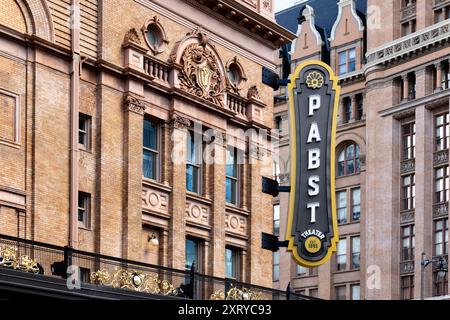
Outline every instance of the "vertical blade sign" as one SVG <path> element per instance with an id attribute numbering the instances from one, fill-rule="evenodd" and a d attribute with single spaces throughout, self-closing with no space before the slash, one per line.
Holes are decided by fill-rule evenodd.
<path id="1" fill-rule="evenodd" d="M 337 117 L 340 91 L 338 80 L 329 66 L 320 61 L 308 61 L 298 66 L 291 76 L 289 88 L 291 139 L 291 189 L 287 233 L 287 238 L 289 242 L 288 251 L 292 252 L 294 260 L 299 264 L 306 267 L 316 267 L 327 262 L 335 251 L 338 238 L 335 191 L 335 148 Z"/>

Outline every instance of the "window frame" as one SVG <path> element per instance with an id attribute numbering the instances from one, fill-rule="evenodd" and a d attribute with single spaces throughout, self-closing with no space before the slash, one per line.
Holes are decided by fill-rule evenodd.
<path id="1" fill-rule="evenodd" d="M 78 137 L 78 147 L 80 150 L 89 151 L 91 150 L 91 137 L 92 117 L 89 115 L 83 113 L 79 113 Z M 84 136 L 85 143 L 80 143 L 80 139 L 81 135 L 85 135 Z M 84 121 L 85 125 L 85 129 L 83 131 L 81 128 L 81 122 Z"/>
<path id="2" fill-rule="evenodd" d="M 351 239 L 350 244 L 351 242 L 351 261 L 350 266 L 351 270 L 359 270 L 361 267 L 361 238 L 358 234 L 358 236 L 352 236 Z M 359 251 L 354 251 L 355 247 L 354 240 L 357 240 L 355 239 L 359 239 Z M 354 260 L 355 262 L 355 256 L 358 256 L 358 264 L 359 265 L 355 266 Z"/>
<path id="3" fill-rule="evenodd" d="M 347 266 L 347 259 L 348 261 L 347 252 L 348 246 L 347 242 L 347 238 L 341 238 L 338 243 L 337 245 L 336 258 L 335 263 L 336 261 L 336 271 L 339 272 L 345 271 L 348 269 Z M 345 243 L 345 248 L 344 253 L 339 254 L 340 243 Z M 339 257 L 343 257 L 341 256 L 345 257 L 345 262 L 343 263 L 339 263 Z"/>
<path id="4" fill-rule="evenodd" d="M 225 194 L 226 204 L 236 206 L 234 207 L 239 207 L 240 205 L 240 189 L 241 175 L 239 163 L 240 150 L 237 148 L 233 146 L 228 145 L 227 147 L 226 156 L 226 164 L 225 177 L 226 181 L 225 190 Z M 233 165 L 235 168 L 236 176 L 229 176 L 228 173 L 227 167 L 229 166 L 228 157 L 228 151 L 231 147 L 233 150 L 233 156 L 234 158 Z M 232 182 L 234 182 L 235 186 L 234 202 L 229 202 L 227 198 L 227 192 L 228 194 L 227 185 L 227 181 L 229 180 Z"/>
<path id="5" fill-rule="evenodd" d="M 350 189 L 350 193 L 351 199 L 350 198 L 351 208 L 351 221 L 354 222 L 359 222 L 361 218 L 361 187 L 359 186 L 360 187 L 355 187 Z M 354 195 L 355 191 L 356 191 L 359 190 L 359 203 L 357 204 L 354 203 L 355 196 Z M 357 219 L 355 219 L 355 207 L 359 207 L 359 215 Z"/>
<path id="6" fill-rule="evenodd" d="M 434 168 L 434 203 L 436 204 L 440 204 L 445 203 L 449 201 L 449 190 L 450 180 L 449 182 L 450 174 L 450 169 L 449 165 L 445 165 L 438 167 Z M 437 185 L 441 181 L 443 186 L 442 190 L 438 191 Z M 443 169 L 443 173 L 441 177 L 438 177 L 438 172 Z"/>
<path id="7" fill-rule="evenodd" d="M 338 190 L 336 193 L 336 204 L 337 220 L 339 225 L 346 224 L 348 221 L 348 196 L 346 188 L 345 190 Z M 344 194 L 345 205 L 343 206 L 341 206 L 340 201 L 340 195 L 343 194 Z M 340 213 L 341 211 L 345 211 L 345 221 L 344 221 L 340 219 Z"/>
<path id="8" fill-rule="evenodd" d="M 153 119 L 154 118 L 144 117 L 143 140 L 143 155 L 142 164 L 143 168 L 142 172 L 143 178 L 158 182 L 160 181 L 161 169 L 161 141 L 161 127 L 160 123 Z M 145 146 L 145 123 L 146 121 L 154 125 L 156 134 L 156 150 Z M 155 159 L 154 164 L 155 167 L 153 168 L 154 172 L 154 177 L 145 176 L 144 169 L 145 153 L 148 152 L 153 155 L 154 155 Z"/>
<path id="9" fill-rule="evenodd" d="M 416 225 L 412 224 L 410 225 L 402 226 L 401 228 L 401 232 L 400 236 L 401 240 L 400 248 L 401 250 L 400 257 L 400 261 L 403 262 L 414 261 L 415 259 L 415 226 Z M 404 230 L 408 230 L 409 234 L 405 236 Z M 408 247 L 404 246 L 405 241 L 406 239 L 408 243 Z M 405 247 L 407 251 L 405 252 Z"/>
<path id="10" fill-rule="evenodd" d="M 80 191 L 78 193 L 78 217 L 77 219 L 78 223 L 78 227 L 82 229 L 87 229 L 89 230 L 91 226 L 91 195 L 92 194 Z M 84 212 L 83 213 L 83 221 L 80 221 L 80 211 Z M 84 205 L 80 206 L 80 203 L 83 199 L 83 204 Z"/>
<path id="11" fill-rule="evenodd" d="M 338 75 L 341 76 L 356 71 L 356 47 L 352 47 L 339 51 L 337 54 L 338 59 L 337 63 L 338 67 Z M 344 53 L 345 55 L 345 63 L 341 62 L 341 57 Z M 354 52 L 354 58 L 350 58 L 350 52 Z M 349 70 L 351 69 L 350 67 L 353 62 L 353 70 Z M 342 69 L 345 65 L 345 70 L 343 73 Z"/>
<path id="12" fill-rule="evenodd" d="M 433 250 L 434 256 L 444 256 L 448 255 L 449 251 L 449 247 L 448 238 L 449 233 L 448 218 L 440 218 L 442 219 L 437 219 L 433 221 Z M 437 233 L 441 233 L 441 242 L 437 242 Z M 442 246 L 442 253 L 438 253 L 437 247 L 438 245 Z M 438 230 L 437 225 L 440 221 L 442 223 L 442 227 Z"/>
<path id="13" fill-rule="evenodd" d="M 404 175 L 401 178 L 401 211 L 408 211 L 415 210 L 416 185 L 416 181 L 415 180 L 416 176 L 414 172 L 410 174 Z M 409 184 L 405 184 L 405 179 L 409 177 L 411 179 L 410 180 Z M 408 192 L 410 192 L 410 194 L 408 197 Z"/>
<path id="14" fill-rule="evenodd" d="M 402 125 L 402 160 L 405 161 L 415 159 L 416 151 L 416 124 L 414 120 L 413 122 L 409 122 Z M 408 131 L 404 130 L 408 128 Z M 407 144 L 410 143 L 410 145 Z"/>
<path id="15" fill-rule="evenodd" d="M 335 300 L 339 300 L 344 301 L 342 300 L 347 300 L 347 286 L 345 285 L 336 285 L 335 287 L 334 285 L 334 290 Z M 343 294 L 344 295 L 340 296 L 338 293 L 338 290 L 342 290 Z M 343 297 L 343 299 L 339 299 L 341 298 L 339 297 Z"/>
<path id="16" fill-rule="evenodd" d="M 351 142 L 343 146 L 338 155 L 337 160 L 337 177 L 339 178 L 348 176 L 357 175 L 361 173 L 361 149 L 359 145 L 355 142 Z M 348 150 L 352 145 L 354 149 L 354 153 L 352 158 L 347 157 Z M 348 162 L 353 160 L 353 172 L 348 172 Z M 340 169 L 341 164 L 343 167 L 343 172 L 341 175 Z M 344 159 L 342 162 L 340 159 L 342 154 L 344 154 Z"/>
<path id="17" fill-rule="evenodd" d="M 189 130 L 186 136 L 186 190 L 195 194 L 200 195 L 202 194 L 203 190 L 203 155 L 204 146 L 203 141 L 203 135 L 195 132 L 193 130 Z M 188 173 L 188 167 L 192 167 L 196 174 L 194 172 L 194 176 L 193 184 L 197 186 L 197 190 L 189 190 L 188 185 L 187 179 Z M 188 149 L 188 144 L 193 143 L 194 150 L 195 156 L 195 161 L 200 163 L 193 163 L 189 157 L 188 150 L 192 148 L 192 144 Z M 195 142 L 201 142 L 198 144 Z"/>
<path id="18" fill-rule="evenodd" d="M 436 114 L 434 117 L 434 151 L 437 152 L 447 150 L 449 145 L 450 139 L 450 113 L 448 112 L 443 112 Z M 439 143 L 438 141 L 438 137 L 437 132 L 439 128 L 443 127 L 443 136 L 439 139 Z M 437 120 L 439 117 L 443 117 L 443 122 L 439 125 L 437 124 Z M 440 146 L 443 145 L 443 147 Z M 440 142 L 443 141 L 442 143 Z"/>
<path id="19" fill-rule="evenodd" d="M 414 298 L 414 282 L 415 278 L 414 275 L 408 275 L 404 276 L 400 276 L 400 299 L 403 300 L 413 300 Z M 408 283 L 409 284 L 405 285 L 405 280 L 408 279 Z M 408 296 L 405 295 L 406 291 L 408 291 Z"/>
<path id="20" fill-rule="evenodd" d="M 230 279 L 234 280 L 239 281 L 241 276 L 241 250 L 237 248 L 229 246 L 225 246 L 225 275 L 226 279 Z M 235 273 L 234 277 L 227 274 L 227 250 L 231 251 L 232 255 L 232 273 Z"/>

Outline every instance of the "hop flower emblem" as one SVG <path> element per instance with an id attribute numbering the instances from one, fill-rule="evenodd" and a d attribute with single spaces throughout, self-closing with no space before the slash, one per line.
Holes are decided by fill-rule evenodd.
<path id="1" fill-rule="evenodd" d="M 315 71 L 312 71 L 307 75 L 306 80 L 307 87 L 313 89 L 318 89 L 322 87 L 324 83 L 324 79 L 323 75 L 319 72 Z"/>

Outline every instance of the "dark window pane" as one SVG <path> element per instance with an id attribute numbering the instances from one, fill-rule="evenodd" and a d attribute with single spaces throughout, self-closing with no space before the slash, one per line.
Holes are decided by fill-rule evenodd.
<path id="1" fill-rule="evenodd" d="M 186 243 L 186 256 L 185 269 L 190 270 L 192 265 L 194 262 L 198 265 L 198 243 L 195 241 L 187 238 Z"/>
<path id="2" fill-rule="evenodd" d="M 152 179 L 156 179 L 156 154 L 152 152 L 145 150 L 144 149 L 143 162 L 143 176 L 146 178 Z"/>
<path id="3" fill-rule="evenodd" d="M 187 165 L 186 170 L 186 187 L 188 191 L 194 192 L 198 192 L 198 168 L 191 165 Z"/>
<path id="4" fill-rule="evenodd" d="M 231 178 L 226 178 L 226 202 L 233 204 L 236 204 L 236 180 L 230 179 Z"/>
<path id="5" fill-rule="evenodd" d="M 147 148 L 154 150 L 157 150 L 157 128 L 156 124 L 151 121 L 146 119 L 144 122 L 144 147 Z"/>

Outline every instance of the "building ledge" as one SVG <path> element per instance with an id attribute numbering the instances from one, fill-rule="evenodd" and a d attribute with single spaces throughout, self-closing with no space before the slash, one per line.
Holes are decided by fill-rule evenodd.
<path id="1" fill-rule="evenodd" d="M 366 57 L 367 61 L 366 68 L 391 61 L 392 60 L 401 58 L 402 56 L 411 54 L 417 51 L 425 49 L 431 46 L 437 45 L 450 39 L 450 18 L 439 23 L 435 24 L 411 34 L 395 40 L 377 48 L 371 50 L 366 53 Z"/>

